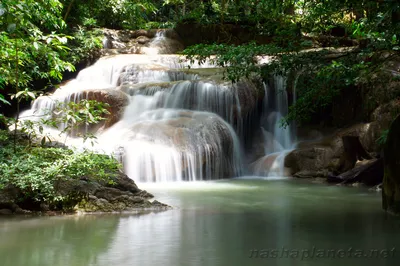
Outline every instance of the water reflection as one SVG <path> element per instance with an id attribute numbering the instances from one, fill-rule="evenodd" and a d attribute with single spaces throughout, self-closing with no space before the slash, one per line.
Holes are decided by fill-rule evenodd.
<path id="1" fill-rule="evenodd" d="M 87 266 L 130 265 L 151 266 L 156 265 L 191 265 L 196 266 L 211 265 L 336 265 L 395 265 L 400 257 L 399 232 L 399 221 L 386 216 L 380 209 L 380 196 L 364 190 L 324 186 L 284 180 L 276 181 L 254 180 L 231 180 L 219 182 L 155 187 L 145 188 L 154 193 L 159 200 L 177 206 L 174 210 L 143 215 L 107 216 L 93 216 L 0 221 L 0 249 L 1 265 L 7 266 L 32 265 L 83 265 Z M 365 250 L 376 249 L 380 250 L 396 248 L 396 256 L 385 259 L 367 258 L 292 258 L 288 255 L 276 258 L 272 257 L 268 258 L 263 257 L 249 258 L 252 250 L 264 251 L 269 250 L 296 250 L 313 249 L 360 249 Z"/>

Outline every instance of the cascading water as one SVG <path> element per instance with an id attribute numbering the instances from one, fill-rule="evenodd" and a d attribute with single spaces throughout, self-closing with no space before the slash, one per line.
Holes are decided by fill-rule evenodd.
<path id="1" fill-rule="evenodd" d="M 142 182 L 188 181 L 218 179 L 241 175 L 243 167 L 242 148 L 243 142 L 250 134 L 256 115 L 259 94 L 256 85 L 249 81 L 244 81 L 233 84 L 222 79 L 221 70 L 209 63 L 201 65 L 195 62 L 187 69 L 188 64 L 180 56 L 162 54 L 170 42 L 166 36 L 164 31 L 160 31 L 147 47 L 154 50 L 144 55 L 128 54 L 102 57 L 93 65 L 81 71 L 76 78 L 57 89 L 51 96 L 39 97 L 29 110 L 20 115 L 29 119 L 39 119 L 45 114 L 54 109 L 58 103 L 78 102 L 83 99 L 103 101 L 110 104 L 110 115 L 100 127 L 79 129 L 87 132 L 91 129 L 97 138 L 97 142 L 93 147 L 78 138 L 69 137 L 66 145 L 92 149 L 96 151 L 114 155 L 123 162 L 125 171 L 132 179 Z M 278 120 L 287 113 L 288 103 L 285 87 L 286 81 L 283 77 L 275 77 L 272 89 L 265 84 L 265 95 L 262 122 L 262 126 L 265 138 L 265 161 L 274 158 L 270 172 L 282 164 L 285 150 L 292 148 L 293 139 L 289 129 L 283 129 L 278 126 Z M 66 140 L 64 136 L 58 139 L 59 131 L 47 130 L 58 140 Z"/>
<path id="2" fill-rule="evenodd" d="M 294 125 L 289 125 L 285 127 L 281 125 L 281 120 L 288 112 L 288 95 L 286 87 L 287 83 L 286 77 L 280 76 L 273 76 L 272 87 L 265 83 L 264 84 L 265 96 L 263 102 L 263 112 L 261 120 L 261 130 L 263 135 L 264 145 L 264 152 L 265 156 L 259 159 L 252 164 L 253 171 L 256 175 L 269 176 L 284 176 L 288 174 L 284 166 L 284 162 L 285 156 L 295 147 L 295 142 Z M 293 101 L 295 101 L 295 93 L 294 97 Z"/>
<path id="3" fill-rule="evenodd" d="M 291 125 L 284 127 L 280 123 L 282 118 L 288 114 L 288 96 L 286 88 L 286 78 L 281 76 L 274 76 L 273 81 L 273 85 L 272 89 L 268 84 L 264 83 L 265 95 L 263 110 L 262 125 L 262 129 L 266 140 L 265 145 L 265 153 L 268 154 L 285 150 L 293 148 L 294 136 L 292 133 L 293 129 Z M 274 141 L 273 145 L 269 145 L 271 141 Z"/>
<path id="4" fill-rule="evenodd" d="M 120 55 L 100 59 L 96 64 L 81 71 L 75 79 L 56 90 L 52 96 L 40 97 L 34 103 L 31 109 L 22 114 L 22 116 L 43 115 L 43 110 L 53 110 L 56 102 L 78 101 L 82 99 L 97 99 L 112 103 L 111 109 L 118 105 L 124 110 L 116 123 L 109 127 L 103 127 L 100 131 L 96 131 L 97 143 L 92 149 L 110 154 L 118 152 L 122 157 L 126 173 L 133 179 L 142 182 L 186 181 L 218 179 L 240 175 L 242 170 L 241 145 L 234 127 L 238 132 L 242 130 L 241 101 L 250 101 L 246 98 L 239 99 L 239 86 L 203 78 L 197 74 L 186 73 L 176 68 L 184 66 L 178 56 Z M 69 138 L 67 145 L 84 146 L 80 140 Z M 117 117 L 120 110 L 116 109 L 110 116 Z M 255 87 L 247 86 L 251 90 L 256 91 Z M 85 148 L 92 148 L 88 144 Z"/>
<path id="5" fill-rule="evenodd" d="M 145 54 L 151 55 L 164 54 L 172 54 L 182 50 L 183 46 L 176 40 L 167 37 L 167 30 L 158 30 L 154 37 L 149 44 L 148 47 L 144 47 L 140 50 Z"/>
<path id="6" fill-rule="evenodd" d="M 124 118 L 117 124 L 100 137 L 100 141 L 108 142 L 112 147 L 119 142 L 114 140 L 124 139 L 124 149 L 126 153 L 124 160 L 126 172 L 130 177 L 142 182 L 154 182 L 219 179 L 226 177 L 240 175 L 242 166 L 240 154 L 240 144 L 234 131 L 230 125 L 217 115 L 209 112 L 192 111 L 180 109 L 167 109 L 161 108 L 143 112 L 130 121 Z M 129 112 L 125 112 L 125 116 L 129 116 Z"/>

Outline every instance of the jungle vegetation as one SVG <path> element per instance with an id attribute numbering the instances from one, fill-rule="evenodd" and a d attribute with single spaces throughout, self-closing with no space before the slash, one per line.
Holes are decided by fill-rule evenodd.
<path id="1" fill-rule="evenodd" d="M 187 23 L 203 25 L 239 25 L 247 30 L 269 38 L 269 42 L 261 44 L 253 41 L 237 45 L 227 42 L 197 44 L 186 49 L 183 53 L 190 60 L 196 59 L 202 61 L 212 58 L 216 64 L 226 68 L 225 78 L 234 81 L 255 75 L 267 79 L 272 74 L 291 76 L 296 80 L 297 102 L 291 107 L 282 125 L 295 121 L 299 123 L 311 121 L 314 115 L 329 107 L 337 96 L 345 89 L 363 89 L 373 84 L 378 72 L 382 85 L 396 76 L 381 74 L 386 62 L 398 56 L 400 48 L 400 3 L 393 0 L 185 0 L 3 0 L 0 4 L 0 128 L 6 129 L 11 124 L 17 124 L 20 102 L 33 100 L 61 81 L 66 73 L 73 72 L 77 64 L 88 59 L 102 47 L 102 28 L 133 30 L 137 29 L 170 28 Z M 25 137 L 3 131 L 0 135 L 0 189 L 11 183 L 27 192 L 30 197 L 39 201 L 47 199 L 56 202 L 59 198 L 52 188 L 52 180 L 87 174 L 89 169 L 100 169 L 100 165 L 105 165 L 112 171 L 119 169 L 116 161 L 92 154 L 75 155 L 68 149 L 50 149 L 42 151 L 46 140 L 33 145 L 31 138 L 33 133 L 29 130 L 32 125 L 23 125 Z M 95 114 L 93 121 L 100 121 L 105 107 L 87 102 L 74 107 L 70 117 L 75 119 L 71 125 L 82 120 L 81 115 Z M 269 55 L 275 58 L 270 65 L 258 65 L 257 57 Z M 335 48 L 348 47 L 334 56 L 328 49 L 317 49 L 330 46 Z M 383 95 L 389 99 L 400 96 L 398 91 L 393 95 Z M 105 178 L 104 171 L 99 170 L 100 178 Z M 15 111 L 5 113 L 5 109 Z M 71 166 L 65 170 L 63 165 Z"/>

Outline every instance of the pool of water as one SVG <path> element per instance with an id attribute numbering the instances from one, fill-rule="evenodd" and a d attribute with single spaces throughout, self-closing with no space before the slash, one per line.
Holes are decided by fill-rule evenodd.
<path id="1" fill-rule="evenodd" d="M 299 180 L 264 180 L 247 178 L 210 182 L 155 184 L 143 184 L 139 186 L 154 194 L 158 200 L 173 206 L 173 210 L 140 214 L 100 215 L 30 218 L 0 218 L 0 266 L 67 266 L 112 265 L 117 266 L 202 265 L 340 265 L 400 265 L 400 221 L 382 212 L 380 194 L 363 189 L 321 185 Z"/>

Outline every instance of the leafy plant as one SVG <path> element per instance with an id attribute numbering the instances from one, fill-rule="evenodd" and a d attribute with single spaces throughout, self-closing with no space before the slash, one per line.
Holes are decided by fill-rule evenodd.
<path id="1" fill-rule="evenodd" d="M 4 145 L 0 151 L 0 189 L 10 186 L 17 188 L 20 192 L 20 201 L 47 202 L 53 209 L 60 205 L 62 209 L 74 206 L 68 206 L 70 194 L 66 195 L 62 187 L 57 186 L 61 180 L 74 180 L 78 181 L 82 178 L 89 180 L 111 183 L 119 172 L 120 164 L 113 158 L 109 156 L 97 154 L 87 151 L 81 153 L 75 152 L 69 149 L 55 148 L 32 147 L 28 151 L 22 142 L 18 142 L 17 149 L 17 153 L 14 153 L 13 147 L 7 144 L 7 138 L 10 137 L 6 131 L 0 131 L 0 144 L 4 141 Z M 86 195 L 76 195 L 75 202 L 82 200 Z"/>
<path id="2" fill-rule="evenodd" d="M 389 131 L 389 129 L 383 131 L 382 132 L 379 138 L 377 139 L 377 143 L 382 146 L 386 144 L 384 143 L 386 143 Z"/>
<path id="3" fill-rule="evenodd" d="M 63 55 L 63 59 L 68 61 L 74 64 L 77 64 L 86 60 L 91 60 L 95 59 L 98 55 L 100 50 L 103 46 L 102 42 L 103 34 L 101 30 L 97 29 L 90 30 L 85 27 L 78 26 L 74 32 L 72 32 L 72 37 L 69 43 L 70 50 L 68 54 Z"/>
<path id="4" fill-rule="evenodd" d="M 110 113 L 107 108 L 110 108 L 109 104 L 92 100 L 88 100 L 84 99 L 77 103 L 73 102 L 69 102 L 66 104 L 62 103 L 58 103 L 54 111 L 53 112 L 54 116 L 52 121 L 55 122 L 62 127 L 61 133 L 65 133 L 67 137 L 69 135 L 82 136 L 85 142 L 88 139 L 94 139 L 95 137 L 87 131 L 88 126 L 97 124 L 103 120 L 106 120 L 105 115 L 111 114 Z M 84 132 L 80 133 L 83 125 L 85 128 Z"/>
<path id="5" fill-rule="evenodd" d="M 97 138 L 88 130 L 90 126 L 95 125 L 106 119 L 106 115 L 111 114 L 108 110 L 109 104 L 92 100 L 84 99 L 76 103 L 74 102 L 62 103 L 56 101 L 54 110 L 46 110 L 38 116 L 30 117 L 26 117 L 18 122 L 18 127 L 22 133 L 26 134 L 29 140 L 29 146 L 31 145 L 33 140 L 42 137 L 40 142 L 43 146 L 48 141 L 52 142 L 52 138 L 48 133 L 44 134 L 44 128 L 47 127 L 54 128 L 60 130 L 60 135 L 65 133 L 65 142 L 70 134 L 71 135 L 79 137 L 83 137 L 84 142 L 89 139 L 93 142 Z M 11 120 L 10 124 L 17 122 L 11 119 Z"/>

